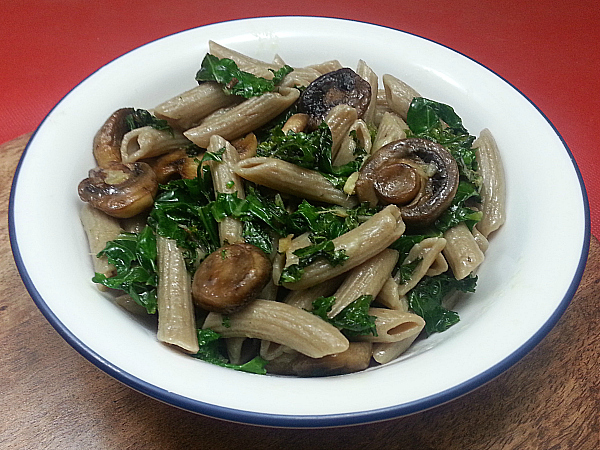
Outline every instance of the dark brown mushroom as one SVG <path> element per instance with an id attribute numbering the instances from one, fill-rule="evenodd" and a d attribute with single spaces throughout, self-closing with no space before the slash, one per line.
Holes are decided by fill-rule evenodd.
<path id="1" fill-rule="evenodd" d="M 271 275 L 272 267 L 270 260 L 259 248 L 250 244 L 242 243 L 225 245 L 208 256 L 199 266 L 194 275 L 192 285 L 192 296 L 195 304 L 203 309 L 224 314 L 230 314 L 256 298 L 266 285 Z"/>
<path id="2" fill-rule="evenodd" d="M 360 201 L 369 203 L 373 206 L 377 204 L 397 204 L 400 208 L 403 220 L 410 226 L 427 226 L 434 222 L 451 203 L 458 189 L 459 175 L 457 163 L 445 147 L 425 139 L 411 138 L 400 140 L 387 144 L 372 155 L 362 167 L 356 185 L 356 192 Z"/>
<path id="3" fill-rule="evenodd" d="M 106 121 L 96 134 L 93 141 L 93 153 L 99 167 L 105 167 L 111 162 L 121 162 L 121 154 L 120 147 L 124 136 L 129 130 L 126 121 L 126 117 L 130 114 L 134 112 L 134 108 L 123 108 L 114 112 Z"/>
<path id="4" fill-rule="evenodd" d="M 363 117 L 369 105 L 371 98 L 371 88 L 370 84 L 351 69 L 347 68 L 344 68 L 322 75 L 309 84 L 300 97 L 298 101 L 298 108 L 299 112 L 304 113 L 310 116 L 309 128 L 313 129 L 319 126 L 331 109 L 340 104 L 345 104 L 355 108 L 359 118 Z"/>
<path id="5" fill-rule="evenodd" d="M 116 162 L 111 162 L 104 167 L 100 167 L 90 170 L 89 177 L 80 182 L 78 189 L 79 196 L 83 201 L 88 202 L 93 206 L 111 216 L 119 218 L 130 218 L 151 207 L 158 189 L 158 183 L 155 174 L 149 165 L 143 162 L 124 164 Z"/>
<path id="6" fill-rule="evenodd" d="M 356 372 L 364 370 L 369 367 L 371 361 L 372 351 L 372 342 L 350 342 L 349 347 L 346 351 L 339 353 L 325 356 L 321 358 L 311 358 L 305 355 L 298 353 L 285 354 L 269 362 L 266 368 L 269 373 L 307 377 L 331 376 Z"/>

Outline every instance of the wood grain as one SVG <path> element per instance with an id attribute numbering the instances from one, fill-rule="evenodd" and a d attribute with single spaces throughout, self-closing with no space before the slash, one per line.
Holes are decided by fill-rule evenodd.
<path id="1" fill-rule="evenodd" d="M 0 403 L 3 413 L 0 422 L 0 448 L 21 449 L 168 449 L 191 448 L 222 449 L 361 449 L 365 448 L 406 449 L 560 449 L 597 450 L 600 446 L 600 245 L 593 237 L 587 267 L 581 284 L 571 304 L 557 325 L 539 345 L 508 371 L 474 392 L 434 409 L 407 417 L 373 424 L 331 429 L 301 430 L 263 428 L 225 422 L 189 413 L 161 403 L 136 392 L 116 381 L 85 360 L 58 335 L 37 309 L 21 282 L 11 254 L 7 229 L 7 212 L 11 179 L 29 135 L 0 146 L 0 167 L 2 232 L 0 246 L 0 349 Z"/>

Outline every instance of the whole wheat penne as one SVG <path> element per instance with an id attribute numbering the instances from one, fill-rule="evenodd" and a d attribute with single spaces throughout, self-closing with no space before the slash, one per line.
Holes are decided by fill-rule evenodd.
<path id="1" fill-rule="evenodd" d="M 163 130 L 158 130 L 149 126 L 133 129 L 124 135 L 121 145 L 121 159 L 123 163 L 131 163 L 143 159 L 159 156 L 174 150 L 190 145 L 190 141 L 177 131 L 171 132 Z"/>
<path id="2" fill-rule="evenodd" d="M 376 107 L 374 119 L 374 125 L 378 127 L 380 126 L 380 123 L 383 117 L 386 112 L 393 112 L 389 105 L 387 101 L 385 89 L 382 88 L 377 90 Z"/>
<path id="3" fill-rule="evenodd" d="M 343 138 L 339 149 L 333 162 L 334 167 L 346 164 L 351 161 L 355 160 L 357 157 L 356 151 L 361 148 L 366 154 L 370 154 L 372 145 L 370 131 L 365 121 L 358 119 L 350 127 L 347 134 Z"/>
<path id="4" fill-rule="evenodd" d="M 480 249 L 473 235 L 465 224 L 461 223 L 445 232 L 443 237 L 447 240 L 443 253 L 455 277 L 459 280 L 464 278 L 474 271 L 484 261 L 484 254 Z"/>
<path id="5" fill-rule="evenodd" d="M 313 68 L 320 72 L 320 74 L 323 74 L 335 71 L 343 68 L 342 64 L 337 60 L 324 61 L 324 62 L 307 66 L 309 68 Z"/>
<path id="6" fill-rule="evenodd" d="M 368 64 L 363 60 L 361 59 L 358 61 L 356 73 L 369 83 L 371 88 L 371 99 L 363 118 L 364 121 L 369 124 L 373 124 L 375 117 L 377 104 L 378 78 L 376 74 Z"/>
<path id="7" fill-rule="evenodd" d="M 219 153 L 222 149 L 221 161 L 210 161 L 209 163 L 215 192 L 219 193 L 236 194 L 238 198 L 245 198 L 245 193 L 242 179 L 235 173 L 233 167 L 240 160 L 238 151 L 228 142 L 219 135 L 212 136 L 207 151 L 214 153 Z M 243 242 L 243 226 L 240 220 L 229 216 L 222 219 L 218 224 L 220 241 L 221 245 L 226 243 L 233 244 Z"/>
<path id="8" fill-rule="evenodd" d="M 351 303 L 358 298 L 364 295 L 377 296 L 382 287 L 389 278 L 398 260 L 399 255 L 397 251 L 392 249 L 384 249 L 384 250 L 349 271 L 344 281 L 334 294 L 335 301 L 331 309 L 327 314 L 329 318 L 333 318 Z"/>
<path id="9" fill-rule="evenodd" d="M 379 149 L 388 144 L 395 141 L 406 138 L 406 130 L 408 130 L 408 125 L 395 113 L 389 112 L 385 112 L 382 117 L 371 149 L 371 153 L 375 153 Z"/>
<path id="10" fill-rule="evenodd" d="M 392 110 L 404 120 L 406 120 L 408 110 L 413 98 L 420 97 L 419 93 L 409 85 L 395 77 L 389 74 L 385 74 L 382 78 L 384 88 L 386 93 L 387 103 Z"/>
<path id="11" fill-rule="evenodd" d="M 401 281 L 401 271 L 396 274 L 395 278 L 399 285 L 399 292 L 400 296 L 404 295 L 413 288 L 425 275 L 438 256 L 446 246 L 446 239 L 435 237 L 428 238 L 414 245 L 402 264 L 408 264 L 417 261 L 419 262 L 411 274 L 410 279 L 404 282 Z"/>
<path id="12" fill-rule="evenodd" d="M 253 157 L 241 161 L 235 165 L 234 170 L 238 175 L 247 180 L 288 194 L 313 200 L 348 207 L 356 206 L 357 201 L 332 185 L 327 178 L 316 171 L 303 168 L 279 159 L 263 157 Z"/>
<path id="13" fill-rule="evenodd" d="M 344 104 L 340 104 L 331 109 L 324 119 L 331 131 L 332 137 L 332 151 L 331 149 L 332 160 L 335 160 L 338 151 L 344 138 L 347 136 L 353 123 L 355 123 L 358 117 L 356 109 L 350 106 Z"/>
<path id="14" fill-rule="evenodd" d="M 405 225 L 402 220 L 399 208 L 394 205 L 389 205 L 381 211 L 371 216 L 368 220 L 357 227 L 333 240 L 334 245 L 336 250 L 344 250 L 348 258 L 341 265 L 331 266 L 326 260 L 318 260 L 304 268 L 304 273 L 299 281 L 283 283 L 284 287 L 294 290 L 307 288 L 346 272 L 379 253 L 386 248 L 404 233 Z"/>
<path id="15" fill-rule="evenodd" d="M 299 98 L 299 90 L 291 88 L 281 88 L 279 92 L 271 92 L 248 99 L 221 114 L 208 116 L 199 126 L 187 130 L 184 134 L 190 141 L 203 148 L 207 147 L 211 136 L 217 134 L 229 141 L 243 136 L 267 123 L 292 105 Z"/>
<path id="16" fill-rule="evenodd" d="M 430 277 L 439 275 L 447 271 L 449 266 L 445 258 L 442 253 L 439 253 L 425 274 Z"/>
<path id="17" fill-rule="evenodd" d="M 337 328 L 311 313 L 284 303 L 257 299 L 238 312 L 230 314 L 228 323 L 224 326 L 222 314 L 211 312 L 206 318 L 203 328 L 209 328 L 225 337 L 248 337 L 266 340 L 287 346 L 310 357 L 317 358 L 344 351 L 348 348 L 349 342 Z"/>
<path id="18" fill-rule="evenodd" d="M 478 230 L 476 226 L 472 228 L 472 232 L 473 236 L 479 247 L 481 251 L 485 254 L 489 246 L 489 242 L 487 238 Z"/>
<path id="19" fill-rule="evenodd" d="M 398 311 L 404 312 L 408 312 L 408 303 L 406 297 L 399 294 L 399 286 L 394 277 L 390 275 L 380 290 L 375 300 L 379 304 Z"/>
<path id="20" fill-rule="evenodd" d="M 503 167 L 499 150 L 491 132 L 487 128 L 481 131 L 480 135 L 473 145 L 476 150 L 476 156 L 480 174 L 482 178 L 482 184 L 480 193 L 482 200 L 482 204 L 481 209 L 483 216 L 476 226 L 483 236 L 487 238 L 489 234 L 501 227 L 505 223 L 506 209 L 506 196 L 505 179 Z"/>
<path id="21" fill-rule="evenodd" d="M 243 360 L 242 354 L 243 352 L 243 346 L 246 339 L 245 337 L 233 337 L 225 339 L 226 346 L 229 359 L 232 364 L 242 364 Z"/>
<path id="22" fill-rule="evenodd" d="M 384 308 L 369 308 L 369 315 L 376 317 L 375 324 L 377 331 L 377 336 L 369 335 L 358 336 L 357 339 L 365 341 L 376 342 L 397 342 L 412 338 L 416 338 L 425 326 L 425 321 L 419 315 L 407 312 L 402 312 Z"/>
<path id="23" fill-rule="evenodd" d="M 386 364 L 397 358 L 409 348 L 417 338 L 419 334 L 415 334 L 397 342 L 389 342 L 373 343 L 373 359 L 380 364 Z"/>
<path id="24" fill-rule="evenodd" d="M 234 95 L 229 95 L 225 93 L 222 87 L 215 82 L 208 81 L 178 95 L 169 99 L 155 107 L 153 111 L 156 118 L 167 120 L 171 126 L 181 130 L 186 130 L 198 125 L 202 120 L 210 114 L 219 109 L 239 103 L 241 99 Z"/>
<path id="25" fill-rule="evenodd" d="M 224 46 L 217 43 L 211 40 L 209 43 L 209 53 L 221 59 L 225 58 L 233 60 L 240 70 L 251 73 L 262 78 L 271 79 L 273 78 L 273 72 L 282 67 L 276 64 L 272 64 L 253 58 Z"/>
<path id="26" fill-rule="evenodd" d="M 85 203 L 80 211 L 80 219 L 88 240 L 88 244 L 92 255 L 92 260 L 95 272 L 100 273 L 108 277 L 115 275 L 115 267 L 108 263 L 107 256 L 98 257 L 97 254 L 106 247 L 107 242 L 115 239 L 123 231 L 118 220 L 93 207 L 89 203 Z M 99 289 L 104 290 L 104 286 L 98 284 Z"/>
<path id="27" fill-rule="evenodd" d="M 303 290 L 298 290 L 290 291 L 286 296 L 283 301 L 288 304 L 308 311 L 312 310 L 312 305 L 314 301 L 320 297 L 327 297 L 333 295 L 344 280 L 344 276 L 342 275 L 335 278 L 327 280 L 319 284 Z"/>
<path id="28" fill-rule="evenodd" d="M 159 276 L 157 295 L 158 326 L 157 339 L 162 342 L 176 346 L 189 353 L 197 353 L 199 349 L 191 291 L 191 282 L 182 252 L 177 246 L 174 240 L 165 238 L 159 235 L 157 239 L 158 268 Z"/>

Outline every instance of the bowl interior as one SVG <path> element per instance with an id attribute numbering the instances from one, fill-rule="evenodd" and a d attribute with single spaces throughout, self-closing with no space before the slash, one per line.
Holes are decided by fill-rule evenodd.
<path id="1" fill-rule="evenodd" d="M 133 388 L 180 407 L 226 419 L 270 425 L 311 426 L 365 422 L 411 413 L 454 398 L 484 383 L 514 363 L 544 336 L 566 307 L 581 277 L 589 238 L 587 204 L 580 177 L 569 151 L 555 129 L 533 104 L 504 80 L 469 58 L 433 42 L 395 30 L 362 23 L 323 18 L 283 17 L 242 20 L 212 25 L 176 34 L 139 48 L 106 65 L 72 90 L 52 111 L 34 135 L 20 163 L 11 198 L 11 237 L 17 265 L 34 300 L 55 328 L 90 361 Z M 352 68 L 363 58 L 379 76 L 389 73 L 403 80 L 427 97 L 453 106 L 473 135 L 489 127 L 501 150 L 507 182 L 508 221 L 493 237 L 479 274 L 478 292 L 463 298 L 456 307 L 462 321 L 448 331 L 419 342 L 400 359 L 388 365 L 345 376 L 311 379 L 251 375 L 216 367 L 181 354 L 157 343 L 152 321 L 139 320 L 108 301 L 90 282 L 93 272 L 87 242 L 77 215 L 81 206 L 76 187 L 94 165 L 91 149 L 92 137 L 112 111 L 127 106 L 147 109 L 195 85 L 194 76 L 207 49 L 209 38 L 253 57 L 269 61 L 277 54 L 294 67 L 335 59 Z"/>

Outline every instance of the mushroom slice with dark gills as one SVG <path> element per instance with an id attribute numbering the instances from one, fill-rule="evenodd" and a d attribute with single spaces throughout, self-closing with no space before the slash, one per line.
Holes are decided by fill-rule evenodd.
<path id="1" fill-rule="evenodd" d="M 458 189 L 459 175 L 457 163 L 447 149 L 436 143 L 421 138 L 408 138 L 389 143 L 370 156 L 361 169 L 356 185 L 356 192 L 360 201 L 374 206 L 378 204 L 395 204 L 399 206 L 403 220 L 410 226 L 426 226 L 432 224 L 450 205 Z"/>
<path id="2" fill-rule="evenodd" d="M 134 112 L 134 108 L 121 108 L 112 114 L 98 131 L 94 137 L 93 144 L 93 154 L 99 167 L 106 167 L 110 162 L 121 162 L 121 145 L 124 135 L 130 130 L 126 121 L 126 117 Z"/>
<path id="3" fill-rule="evenodd" d="M 81 199 L 109 215 L 118 218 L 130 218 L 150 208 L 153 204 L 154 198 L 158 189 L 158 183 L 155 173 L 147 163 L 139 162 L 126 164 L 115 162 L 111 162 L 104 167 L 100 167 L 90 170 L 89 177 L 80 182 L 78 192 Z"/>
<path id="4" fill-rule="evenodd" d="M 345 104 L 355 108 L 359 119 L 363 117 L 369 105 L 371 98 L 371 88 L 369 83 L 349 68 L 344 68 L 324 74 L 309 84 L 300 97 L 298 101 L 298 111 L 306 114 L 310 117 L 309 128 L 313 129 L 317 128 L 331 109 L 340 104 Z"/>
<path id="5" fill-rule="evenodd" d="M 256 246 L 245 243 L 238 243 L 223 246 L 212 253 L 200 264 L 194 275 L 192 285 L 192 297 L 196 305 L 206 310 L 224 314 L 230 314 L 256 298 L 268 282 L 272 272 L 272 266 L 268 257 Z"/>

